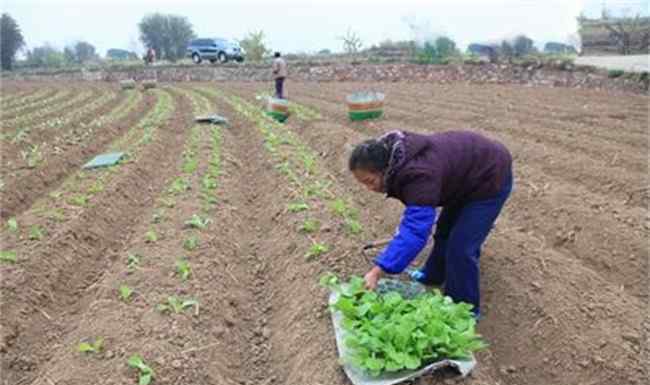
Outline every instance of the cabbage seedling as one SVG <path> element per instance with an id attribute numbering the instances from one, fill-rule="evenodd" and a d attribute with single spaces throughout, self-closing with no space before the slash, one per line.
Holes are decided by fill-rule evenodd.
<path id="1" fill-rule="evenodd" d="M 138 385 L 146 385 L 150 384 L 154 376 L 154 372 L 152 368 L 148 366 L 140 356 L 136 354 L 131 356 L 128 361 L 128 365 L 132 368 L 138 369 L 139 373 L 139 380 Z"/>
<path id="2" fill-rule="evenodd" d="M 84 353 L 99 353 L 103 348 L 103 344 L 104 340 L 102 337 L 98 337 L 93 343 L 83 342 L 80 343 L 77 348 L 79 352 Z"/>

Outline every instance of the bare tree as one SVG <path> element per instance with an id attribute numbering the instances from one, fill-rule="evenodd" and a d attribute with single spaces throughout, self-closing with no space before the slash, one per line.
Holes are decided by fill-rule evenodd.
<path id="1" fill-rule="evenodd" d="M 344 49 L 346 53 L 350 54 L 354 54 L 358 53 L 362 46 L 363 45 L 361 39 L 357 33 L 352 31 L 350 27 L 344 36 L 338 36 L 338 39 L 343 41 Z"/>
<path id="2" fill-rule="evenodd" d="M 643 50 L 647 50 L 650 39 L 650 29 L 644 21 L 644 20 L 639 13 L 633 18 L 619 18 L 604 25 L 609 32 L 609 37 L 612 42 L 616 44 L 621 54 L 628 55 L 636 48 Z M 638 47 L 634 46 L 635 40 L 635 36 L 639 36 L 638 41 Z"/>

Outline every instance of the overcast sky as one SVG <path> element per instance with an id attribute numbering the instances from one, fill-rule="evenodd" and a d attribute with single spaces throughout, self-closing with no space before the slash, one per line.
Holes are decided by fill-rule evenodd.
<path id="1" fill-rule="evenodd" d="M 414 38 L 408 23 L 418 25 L 417 37 L 429 37 L 444 34 L 456 40 L 461 47 L 475 41 L 489 41 L 524 33 L 540 43 L 551 40 L 566 41 L 568 35 L 576 31 L 575 18 L 582 12 L 589 16 L 599 16 L 603 0 L 318 0 L 63 0 L 0 0 L 2 10 L 15 18 L 22 30 L 29 48 L 48 43 L 60 48 L 75 41 L 84 40 L 94 44 L 102 56 L 108 48 L 140 49 L 137 24 L 145 14 L 156 12 L 170 13 L 186 16 L 194 26 L 195 32 L 201 37 L 214 36 L 239 39 L 251 31 L 262 30 L 266 33 L 266 41 L 271 49 L 286 52 L 314 52 L 324 48 L 340 51 L 342 42 L 336 38 L 350 28 L 358 34 L 366 47 L 386 39 L 398 40 Z M 648 0 L 612 0 L 604 2 L 615 12 L 648 13 Z"/>

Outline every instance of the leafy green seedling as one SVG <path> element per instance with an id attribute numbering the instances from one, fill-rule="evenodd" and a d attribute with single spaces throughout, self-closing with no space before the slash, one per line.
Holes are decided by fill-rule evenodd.
<path id="1" fill-rule="evenodd" d="M 142 358 L 142 357 L 136 354 L 131 356 L 128 361 L 128 365 L 132 368 L 138 369 L 139 373 L 139 380 L 138 385 L 149 385 L 154 377 L 154 373 L 153 369 L 146 364 Z"/>
<path id="2" fill-rule="evenodd" d="M 103 344 L 104 340 L 101 336 L 95 340 L 95 341 L 91 343 L 87 342 L 81 342 L 78 346 L 77 348 L 79 352 L 84 353 L 99 353 L 103 348 Z"/>
<path id="3" fill-rule="evenodd" d="M 158 239 L 158 235 L 152 228 L 145 233 L 145 239 L 147 243 L 153 243 L 157 241 Z"/>
<path id="4" fill-rule="evenodd" d="M 304 152 L 300 154 L 300 155 L 302 159 L 305 170 L 310 174 L 314 174 L 315 171 L 316 159 L 312 154 L 306 153 Z"/>
<path id="5" fill-rule="evenodd" d="M 49 193 L 49 196 L 54 199 L 58 199 L 62 196 L 63 192 L 61 191 L 53 191 Z"/>
<path id="6" fill-rule="evenodd" d="M 178 314 L 190 307 L 195 306 L 196 311 L 198 314 L 198 301 L 191 299 L 183 300 L 175 296 L 169 296 L 167 299 L 167 303 L 158 304 L 157 309 L 161 312 L 172 312 Z"/>
<path id="7" fill-rule="evenodd" d="M 176 195 L 184 192 L 190 189 L 190 184 L 188 180 L 184 178 L 181 177 L 177 177 L 172 183 L 172 184 L 168 190 L 169 193 Z"/>
<path id="8" fill-rule="evenodd" d="M 155 224 L 159 223 L 163 221 L 165 217 L 165 210 L 161 208 L 156 210 L 152 216 L 152 222 Z"/>
<path id="9" fill-rule="evenodd" d="M 188 261 L 184 259 L 179 259 L 176 263 L 176 270 L 179 275 L 183 281 L 187 280 L 191 274 L 191 269 Z"/>
<path id="10" fill-rule="evenodd" d="M 190 220 L 186 221 L 185 225 L 191 228 L 205 229 L 210 222 L 211 224 L 211 220 L 207 218 L 203 219 L 197 214 L 193 214 Z"/>
<path id="11" fill-rule="evenodd" d="M 309 209 L 309 206 L 304 202 L 296 202 L 294 203 L 290 203 L 287 207 L 288 211 L 294 213 L 304 211 Z"/>
<path id="12" fill-rule="evenodd" d="M 30 227 L 29 238 L 31 240 L 41 240 L 45 234 L 45 230 L 41 227 L 38 225 L 34 225 Z"/>
<path id="13" fill-rule="evenodd" d="M 332 210 L 338 215 L 345 217 L 348 210 L 346 205 L 344 201 L 343 200 L 339 198 L 332 202 L 331 205 Z"/>
<path id="14" fill-rule="evenodd" d="M 16 263 L 17 261 L 16 252 L 12 251 L 0 251 L 0 262 L 12 263 Z"/>
<path id="15" fill-rule="evenodd" d="M 345 227 L 348 232 L 355 235 L 360 234 L 363 230 L 363 228 L 361 224 L 356 220 L 349 218 L 345 220 Z"/>
<path id="16" fill-rule="evenodd" d="M 215 178 L 213 178 L 208 174 L 204 175 L 204 176 L 201 181 L 203 189 L 210 190 L 212 190 L 217 188 L 217 182 Z"/>
<path id="17" fill-rule="evenodd" d="M 129 302 L 134 291 L 134 290 L 129 287 L 126 285 L 120 285 L 119 290 L 119 295 L 121 300 L 125 302 Z"/>
<path id="18" fill-rule="evenodd" d="M 162 204 L 168 208 L 174 208 L 176 204 L 176 203 L 175 199 L 171 198 L 161 198 L 160 200 Z"/>
<path id="19" fill-rule="evenodd" d="M 88 188 L 88 193 L 92 195 L 96 194 L 104 190 L 104 186 L 100 180 L 96 181 Z"/>
<path id="20" fill-rule="evenodd" d="M 307 261 L 308 260 L 312 260 L 328 252 L 329 251 L 329 247 L 327 245 L 319 243 L 314 243 L 310 248 L 306 256 Z"/>
<path id="21" fill-rule="evenodd" d="M 74 196 L 70 198 L 69 203 L 75 206 L 84 207 L 87 205 L 88 201 L 88 197 L 84 195 L 80 194 Z"/>
<path id="22" fill-rule="evenodd" d="M 275 168 L 280 171 L 280 173 L 284 175 L 288 175 L 291 173 L 291 169 L 290 164 L 286 161 L 276 165 Z"/>
<path id="23" fill-rule="evenodd" d="M 137 254 L 131 253 L 129 253 L 127 257 L 127 271 L 132 272 L 139 267 L 141 259 L 141 256 Z"/>
<path id="24" fill-rule="evenodd" d="M 190 251 L 194 250 L 198 247 L 199 241 L 198 237 L 194 236 L 191 236 L 184 240 L 183 245 L 184 249 Z"/>
<path id="25" fill-rule="evenodd" d="M 322 198 L 328 197 L 330 194 L 328 190 L 331 183 L 327 182 L 316 181 L 306 187 L 305 192 L 307 196 L 312 197 L 314 196 Z"/>
<path id="26" fill-rule="evenodd" d="M 313 233 L 319 230 L 320 226 L 320 222 L 318 220 L 312 219 L 305 219 L 302 225 L 300 230 L 303 232 L 308 233 Z"/>
<path id="27" fill-rule="evenodd" d="M 7 228 L 12 232 L 17 232 L 18 230 L 18 225 L 17 221 L 15 217 L 11 217 L 7 222 Z"/>
<path id="28" fill-rule="evenodd" d="M 198 161 L 195 157 L 191 156 L 193 157 L 187 157 L 183 165 L 183 171 L 186 173 L 190 174 L 194 172 L 198 167 Z"/>

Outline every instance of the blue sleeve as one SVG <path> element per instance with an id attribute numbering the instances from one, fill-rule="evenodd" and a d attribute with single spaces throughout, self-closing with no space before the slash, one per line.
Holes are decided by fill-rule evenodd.
<path id="1" fill-rule="evenodd" d="M 397 232 L 389 244 L 375 260 L 375 263 L 384 271 L 391 274 L 396 274 L 401 273 L 426 245 L 436 218 L 436 211 L 434 207 L 428 206 L 415 206 L 411 205 L 406 207 L 404 212 Z"/>

